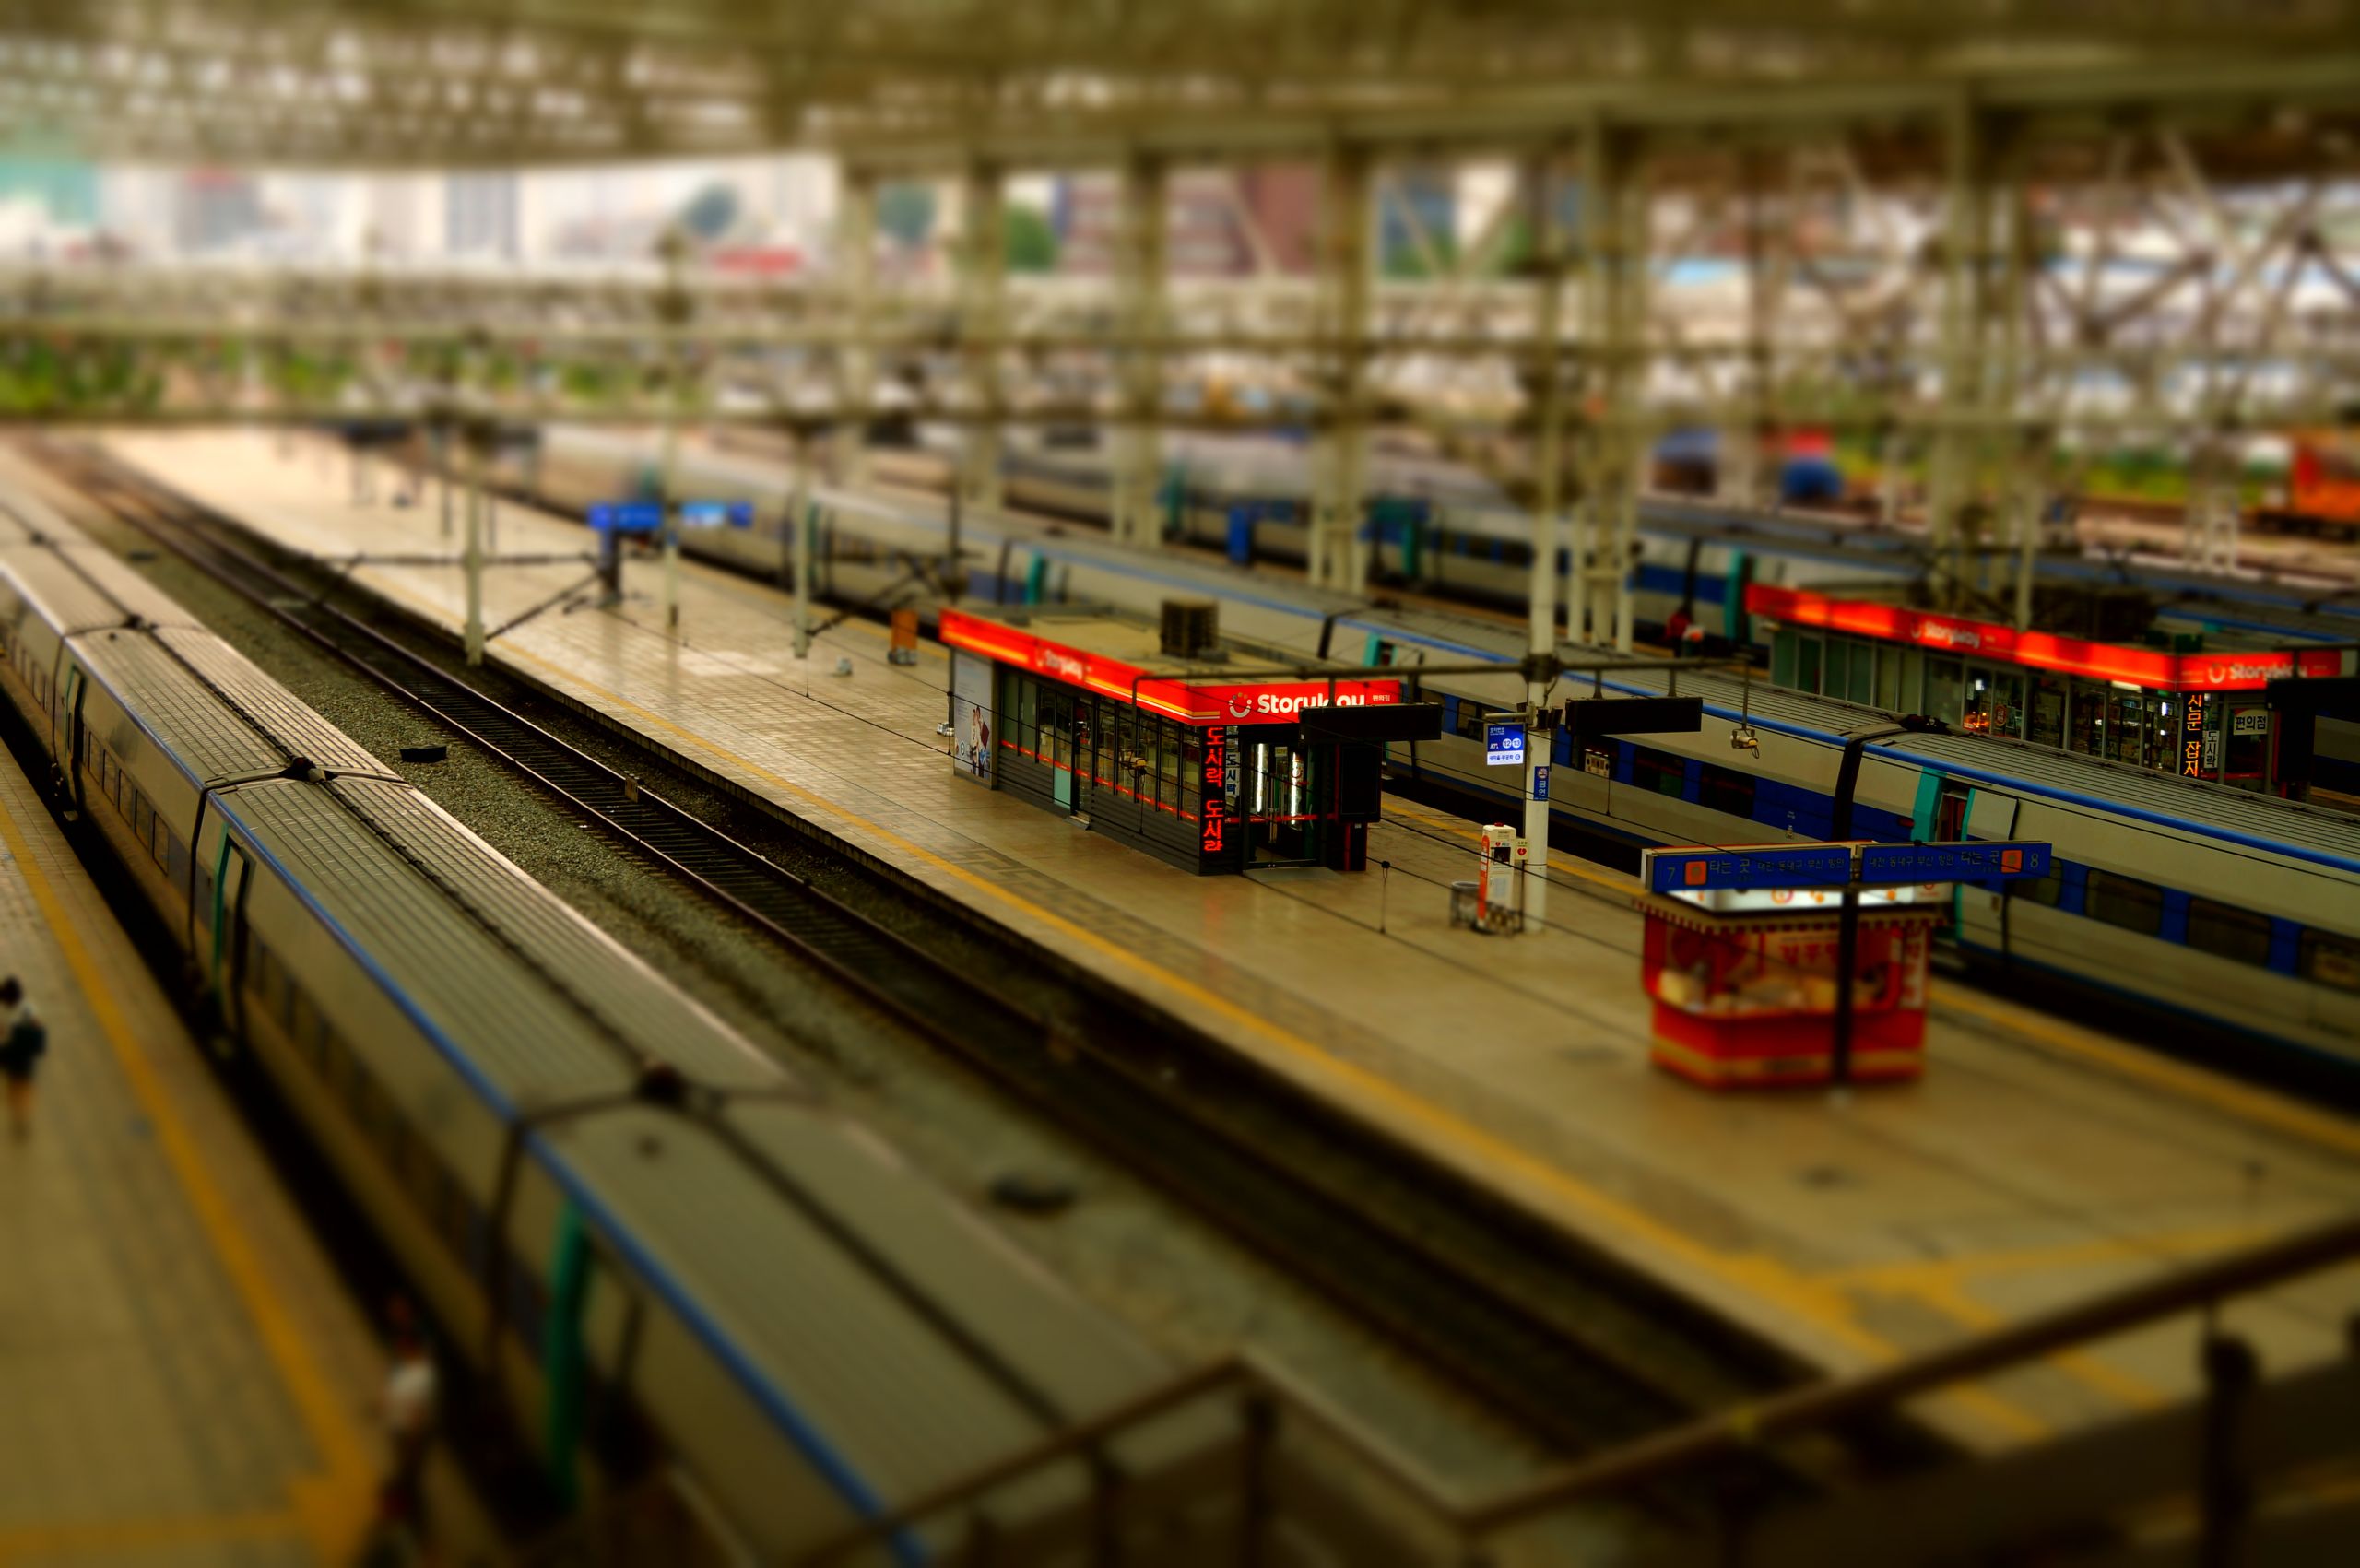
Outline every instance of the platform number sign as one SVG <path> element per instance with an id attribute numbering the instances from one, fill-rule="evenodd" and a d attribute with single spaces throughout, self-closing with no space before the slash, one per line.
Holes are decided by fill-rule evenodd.
<path id="1" fill-rule="evenodd" d="M 1532 798 L 1537 801 L 1546 802 L 1550 797 L 1549 791 L 1550 769 L 1545 766 L 1535 767 L 1533 773 Z"/>
<path id="2" fill-rule="evenodd" d="M 1522 766 L 1526 760 L 1526 730 L 1520 723 L 1487 724 L 1486 728 L 1486 764 L 1495 766 Z"/>

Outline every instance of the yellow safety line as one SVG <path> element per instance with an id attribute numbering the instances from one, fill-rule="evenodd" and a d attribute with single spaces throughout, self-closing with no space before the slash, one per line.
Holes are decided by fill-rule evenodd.
<path id="1" fill-rule="evenodd" d="M 272 1289 L 254 1248 L 156 1073 L 62 898 L 31 855 L 25 837 L 0 794 L 0 841 L 6 841 L 64 959 L 133 1090 L 199 1223 L 207 1236 L 321 1455 L 324 1474 L 298 1480 L 289 1490 L 304 1531 L 324 1556 L 350 1550 L 364 1524 L 372 1500 L 372 1466 L 342 1403 L 317 1365 L 307 1340 Z"/>
<path id="2" fill-rule="evenodd" d="M 2360 1125 L 2313 1110 L 2289 1099 L 2175 1060 L 2109 1041 L 2088 1032 L 2023 1015 L 1947 982 L 1937 981 L 1933 993 L 1940 1003 L 2036 1039 L 2076 1057 L 2162 1091 L 2207 1102 L 2216 1109 L 2278 1131 L 2290 1133 L 2342 1154 L 2360 1157 Z"/>
<path id="3" fill-rule="evenodd" d="M 67 1557 L 210 1546 L 297 1535 L 305 1527 L 294 1512 L 279 1510 L 140 1519 L 74 1521 L 33 1525 L 0 1530 L 0 1564 L 48 1562 Z M 323 1562 L 340 1561 L 322 1553 Z"/>

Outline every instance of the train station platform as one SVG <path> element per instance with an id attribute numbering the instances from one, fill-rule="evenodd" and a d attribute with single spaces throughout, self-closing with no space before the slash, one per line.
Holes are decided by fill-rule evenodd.
<path id="1" fill-rule="evenodd" d="M 883 631 L 856 620 L 827 631 L 807 663 L 792 657 L 785 599 L 765 586 L 686 563 L 679 636 L 665 629 L 653 561 L 632 561 L 621 607 L 549 610 L 492 641 L 490 657 L 1210 1032 L 1402 1144 L 1832 1373 L 1871 1367 L 2112 1285 L 2349 1210 L 2360 1201 L 2360 1126 L 1956 984 L 1939 985 L 1925 1080 L 1853 1095 L 1710 1096 L 1651 1067 L 1631 880 L 1562 855 L 1551 856 L 1550 926 L 1509 939 L 1451 926 L 1446 885 L 1475 873 L 1473 828 L 1432 809 L 1388 798 L 1368 850 L 1391 874 L 1298 869 L 1197 878 L 955 773 L 944 737 L 946 657 L 929 645 L 912 668 L 888 664 Z M 112 437 L 113 453 L 193 501 L 287 547 L 345 561 L 361 552 L 413 561 L 352 567 L 354 585 L 454 628 L 465 593 L 456 565 L 414 561 L 444 549 L 434 507 L 354 506 L 341 462 L 318 446 L 287 457 L 265 436 L 187 433 Z M 2130 1337 L 1944 1399 L 1933 1414 L 1965 1442 L 2003 1445 L 2189 1393 L 2199 1375 L 2194 1335 L 2177 1327 Z M 2235 1309 L 2272 1367 L 2339 1353 L 2360 1281 L 2349 1271 Z M 486 576 L 486 619 L 496 626 L 560 594 L 584 569 L 571 564 L 500 568 Z M 586 550 L 580 526 L 503 502 L 500 545 L 511 553 Z"/>
<path id="2" fill-rule="evenodd" d="M 0 1134 L 0 1564 L 287 1564 L 348 1562 L 371 1520 L 381 1461 L 370 1411 L 384 1363 L 362 1319 L 145 965 L 11 755 L 0 749 L 0 968 L 19 977 L 50 1033 L 28 1138 Z"/>

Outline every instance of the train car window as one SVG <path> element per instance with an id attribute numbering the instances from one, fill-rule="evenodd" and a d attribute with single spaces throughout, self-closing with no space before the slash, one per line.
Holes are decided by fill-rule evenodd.
<path id="1" fill-rule="evenodd" d="M 2342 991 L 2360 992 L 2360 940 L 2307 927 L 2300 935 L 2297 972 L 2305 978 Z"/>
<path id="2" fill-rule="evenodd" d="M 2261 967 L 2268 964 L 2271 947 L 2271 922 L 2267 916 L 2246 909 L 2201 898 L 2189 899 L 2187 941 L 2189 948 Z"/>
<path id="3" fill-rule="evenodd" d="M 2064 862 L 2052 856 L 2048 871 L 2040 878 L 2018 879 L 2008 884 L 2010 895 L 2053 909 L 2062 902 Z"/>
<path id="4" fill-rule="evenodd" d="M 2093 868 L 2089 873 L 2085 909 L 2090 917 L 2124 929 L 2149 935 L 2158 934 L 2162 926 L 2163 890 L 2151 883 Z"/>
<path id="5" fill-rule="evenodd" d="M 1685 761 L 1676 755 L 1642 746 L 1634 746 L 1633 751 L 1632 781 L 1634 784 L 1676 798 L 1685 796 Z"/>
<path id="6" fill-rule="evenodd" d="M 1711 809 L 1749 819 L 1752 817 L 1756 793 L 1756 781 L 1752 775 L 1710 763 L 1701 765 L 1699 803 Z"/>

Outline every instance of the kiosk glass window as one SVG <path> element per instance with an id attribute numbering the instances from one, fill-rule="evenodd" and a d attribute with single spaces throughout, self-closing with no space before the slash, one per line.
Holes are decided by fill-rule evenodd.
<path id="1" fill-rule="evenodd" d="M 1822 660 L 1824 644 L 1821 639 L 1814 637 L 1803 637 L 1799 640 L 1796 686 L 1800 691 L 1819 692 Z"/>
<path id="2" fill-rule="evenodd" d="M 1204 749 L 1202 733 L 1193 727 L 1184 726 L 1180 740 L 1179 810 L 1191 819 L 1201 816 L 1201 788 Z"/>
<path id="3" fill-rule="evenodd" d="M 1854 643 L 1850 648 L 1850 662 L 1847 687 L 1847 700 L 1865 706 L 1876 701 L 1876 678 L 1878 667 L 1886 658 L 1872 643 Z"/>
<path id="4" fill-rule="evenodd" d="M 1905 706 L 1902 694 L 1905 656 L 1896 649 L 1884 649 L 1875 658 L 1875 704 L 1888 712 L 1903 712 Z"/>
<path id="5" fill-rule="evenodd" d="M 1853 651 L 1843 638 L 1829 638 L 1825 644 L 1822 689 L 1824 694 L 1834 698 L 1843 699 L 1847 690 L 1850 661 Z"/>
<path id="6" fill-rule="evenodd" d="M 2052 747 L 2060 747 L 2064 744 L 2068 686 L 2064 678 L 2047 674 L 2037 674 L 2033 677 L 2025 737 L 2034 743 Z"/>
<path id="7" fill-rule="evenodd" d="M 2138 690 L 2126 691 L 2109 688 L 2106 701 L 2106 755 L 2115 760 L 2133 764 L 2142 763 L 2147 717 L 2146 694 Z"/>
<path id="8" fill-rule="evenodd" d="M 2104 684 L 2077 679 L 2071 683 L 2069 722 L 2069 749 L 2083 755 L 2106 756 L 2107 719 L 2110 691 Z"/>
<path id="9" fill-rule="evenodd" d="M 1953 658 L 1929 658 L 1926 663 L 1926 712 L 1929 715 L 1954 725 L 1964 722 L 1965 687 L 1964 667 L 1960 660 Z"/>

